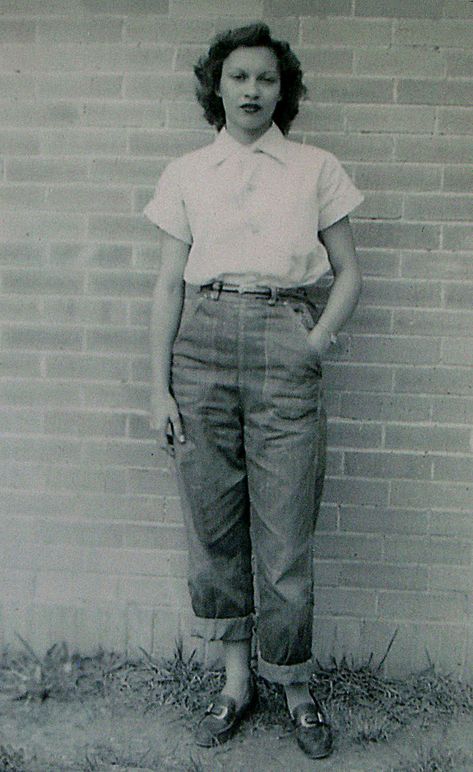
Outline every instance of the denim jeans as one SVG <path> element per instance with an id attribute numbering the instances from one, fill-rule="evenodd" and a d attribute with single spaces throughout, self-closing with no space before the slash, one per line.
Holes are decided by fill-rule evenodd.
<path id="1" fill-rule="evenodd" d="M 312 673 L 313 537 L 325 472 L 326 421 L 321 399 L 321 363 L 307 342 L 308 331 L 314 325 L 314 313 L 309 303 L 299 297 L 270 300 L 248 294 L 219 293 L 187 285 L 181 323 L 173 346 L 172 387 L 183 421 L 187 442 L 176 447 L 176 466 L 188 541 L 189 569 L 188 581 L 195 618 L 194 634 L 209 640 L 240 640 L 251 637 L 256 616 L 259 674 L 280 684 L 303 681 Z"/>

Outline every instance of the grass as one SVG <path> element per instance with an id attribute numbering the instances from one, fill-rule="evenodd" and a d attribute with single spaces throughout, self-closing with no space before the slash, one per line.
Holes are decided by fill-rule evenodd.
<path id="1" fill-rule="evenodd" d="M 416 753 L 414 759 L 407 759 L 401 760 L 400 765 L 393 768 L 392 772 L 470 772 L 473 767 L 473 756 L 466 754 L 460 750 L 453 750 L 439 744 L 430 746 L 422 746 L 420 750 Z"/>
<path id="2" fill-rule="evenodd" d="M 46 700 L 69 701 L 89 696 L 106 698 L 108 706 L 130 707 L 139 712 L 157 711 L 163 706 L 172 706 L 183 723 L 190 720 L 223 685 L 223 672 L 219 669 L 206 669 L 192 656 L 184 656 L 182 646 L 177 644 L 173 659 L 159 660 L 142 649 L 140 658 L 131 661 L 127 656 L 101 650 L 94 656 L 86 657 L 70 653 L 65 644 L 54 644 L 42 658 L 21 638 L 22 650 L 14 652 L 7 649 L 0 655 L 0 692 L 4 699 L 40 703 Z M 449 675 L 438 672 L 433 666 L 403 679 L 387 678 L 380 673 L 383 660 L 376 667 L 371 659 L 359 665 L 344 659 L 324 668 L 318 664 L 311 681 L 311 689 L 323 705 L 335 729 L 339 748 L 388 741 L 406 728 L 426 729 L 441 721 L 445 726 L 460 714 L 473 714 L 473 687 Z M 282 689 L 259 678 L 260 711 L 248 722 L 248 730 L 253 732 L 276 725 L 290 730 Z M 432 772 L 462 769 L 463 757 L 442 745 L 419 749 L 414 760 L 402 760 L 398 770 L 405 772 Z M 117 756 L 117 750 L 105 745 L 94 749 L 85 758 L 83 770 L 89 772 L 113 765 L 174 769 L 155 757 L 126 758 Z M 27 764 L 23 749 L 15 749 L 0 745 L 0 771 L 22 772 Z M 190 772 L 198 772 L 201 763 L 191 758 L 186 768 Z M 473 761 L 465 757 L 471 766 L 464 768 L 473 768 Z"/>

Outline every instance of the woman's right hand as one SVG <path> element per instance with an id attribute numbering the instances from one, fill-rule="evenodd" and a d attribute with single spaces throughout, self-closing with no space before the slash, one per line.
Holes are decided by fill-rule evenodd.
<path id="1" fill-rule="evenodd" d="M 150 427 L 159 433 L 158 440 L 160 448 L 166 451 L 169 455 L 174 456 L 174 441 L 184 443 L 185 439 L 182 422 L 176 402 L 169 392 L 162 394 L 152 394 L 151 399 L 151 408 Z"/>

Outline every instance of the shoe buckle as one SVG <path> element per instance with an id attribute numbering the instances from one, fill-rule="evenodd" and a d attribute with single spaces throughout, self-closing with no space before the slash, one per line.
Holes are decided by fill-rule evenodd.
<path id="1" fill-rule="evenodd" d="M 210 703 L 205 713 L 215 716 L 219 720 L 223 720 L 227 715 L 228 711 L 228 707 L 224 705 L 220 706 L 216 706 L 214 703 Z"/>

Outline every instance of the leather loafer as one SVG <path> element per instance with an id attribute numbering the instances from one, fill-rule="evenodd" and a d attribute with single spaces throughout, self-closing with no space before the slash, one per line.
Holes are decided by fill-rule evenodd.
<path id="1" fill-rule="evenodd" d="M 324 715 L 321 708 L 318 703 L 316 701 L 299 704 L 293 711 L 293 721 L 295 728 L 296 739 L 299 746 L 307 756 L 313 759 L 321 759 L 330 755 L 333 748 L 333 738 L 331 728 Z"/>
<path id="2" fill-rule="evenodd" d="M 250 696 L 239 709 L 237 709 L 235 700 L 227 695 L 219 694 L 212 703 L 209 704 L 202 719 L 199 722 L 195 734 L 195 741 L 198 746 L 209 748 L 224 743 L 230 738 L 237 728 L 240 722 L 243 717 L 255 703 L 257 696 L 256 684 L 253 677 L 250 683 Z"/>

